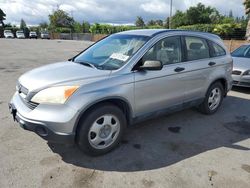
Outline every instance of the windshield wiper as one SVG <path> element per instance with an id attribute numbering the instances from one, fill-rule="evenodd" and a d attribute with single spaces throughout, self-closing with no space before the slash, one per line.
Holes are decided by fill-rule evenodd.
<path id="1" fill-rule="evenodd" d="M 77 62 L 75 63 L 79 63 L 79 64 L 87 66 L 92 68 L 97 69 L 97 68 L 94 64 L 87 62 Z"/>

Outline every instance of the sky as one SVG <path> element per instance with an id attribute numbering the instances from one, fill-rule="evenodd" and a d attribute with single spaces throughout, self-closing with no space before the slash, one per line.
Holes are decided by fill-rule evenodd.
<path id="1" fill-rule="evenodd" d="M 58 8 L 62 9 L 69 13 L 69 15 L 73 16 L 76 21 L 82 22 L 83 20 L 92 23 L 97 22 L 102 23 L 125 24 L 133 24 L 137 16 L 142 16 L 145 21 L 152 19 L 161 19 L 165 20 L 169 15 L 170 5 L 170 0 L 70 0 L 0 0 L 0 8 L 7 14 L 5 23 L 10 23 L 19 25 L 22 18 L 29 25 L 37 25 L 42 22 L 47 21 L 48 23 L 48 15 Z M 243 0 L 173 0 L 173 13 L 177 10 L 186 10 L 191 6 L 195 6 L 198 2 L 217 8 L 221 14 L 228 14 L 231 9 L 234 16 L 244 16 L 244 11 Z"/>

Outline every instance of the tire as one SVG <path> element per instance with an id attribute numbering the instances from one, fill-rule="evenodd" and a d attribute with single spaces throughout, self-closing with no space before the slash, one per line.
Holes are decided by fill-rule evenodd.
<path id="1" fill-rule="evenodd" d="M 208 115 L 213 114 L 218 110 L 221 105 L 222 101 L 223 101 L 224 93 L 225 92 L 221 83 L 220 82 L 216 82 L 210 86 L 206 94 L 204 101 L 199 105 L 198 109 L 201 113 L 206 114 Z M 218 99 L 216 96 L 216 95 L 218 95 Z M 213 96 L 215 96 L 215 97 L 213 100 Z"/>
<path id="2" fill-rule="evenodd" d="M 119 143 L 122 137 L 124 131 L 126 127 L 126 119 L 121 109 L 111 104 L 107 103 L 108 104 L 104 104 L 98 105 L 93 108 L 86 114 L 81 119 L 78 125 L 76 136 L 76 142 L 79 148 L 85 153 L 89 155 L 96 156 L 101 155 L 107 153 L 116 147 Z"/>

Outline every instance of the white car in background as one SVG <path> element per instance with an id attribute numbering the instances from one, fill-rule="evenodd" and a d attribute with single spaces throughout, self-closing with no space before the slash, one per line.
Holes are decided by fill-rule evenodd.
<path id="1" fill-rule="evenodd" d="M 14 38 L 14 36 L 11 30 L 4 30 L 4 37 L 7 38 Z"/>
<path id="2" fill-rule="evenodd" d="M 20 30 L 18 31 L 16 31 L 16 37 L 19 39 L 24 39 L 25 37 L 24 32 Z"/>
<path id="3" fill-rule="evenodd" d="M 32 30 L 29 34 L 29 37 L 30 39 L 33 38 L 37 39 L 37 33 L 33 31 Z"/>

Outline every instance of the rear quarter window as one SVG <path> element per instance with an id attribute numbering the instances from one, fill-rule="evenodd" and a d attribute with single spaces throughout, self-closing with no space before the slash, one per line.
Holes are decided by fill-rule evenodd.
<path id="1" fill-rule="evenodd" d="M 217 44 L 211 41 L 209 41 L 209 45 L 211 49 L 210 52 L 211 50 L 211 57 L 217 57 L 226 55 L 226 50 L 225 52 L 224 48 Z"/>

